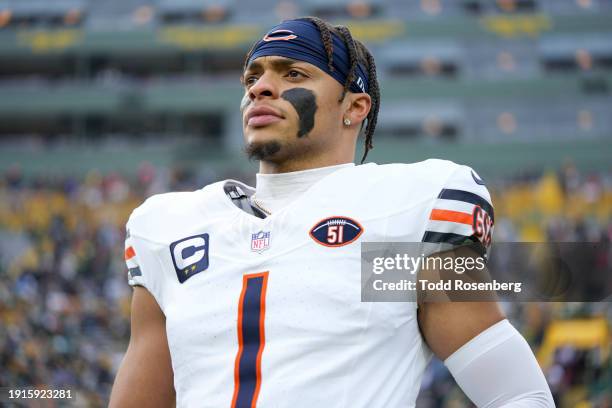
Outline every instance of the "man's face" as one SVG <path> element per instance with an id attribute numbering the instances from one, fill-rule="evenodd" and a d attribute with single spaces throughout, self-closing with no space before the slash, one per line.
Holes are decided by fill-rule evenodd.
<path id="1" fill-rule="evenodd" d="M 246 91 L 241 106 L 246 149 L 249 156 L 260 160 L 281 161 L 290 159 L 297 155 L 316 154 L 320 149 L 331 148 L 334 142 L 334 136 L 342 130 L 342 104 L 338 102 L 342 92 L 342 86 L 328 74 L 312 64 L 283 57 L 273 56 L 259 57 L 250 63 L 245 71 L 242 80 Z"/>

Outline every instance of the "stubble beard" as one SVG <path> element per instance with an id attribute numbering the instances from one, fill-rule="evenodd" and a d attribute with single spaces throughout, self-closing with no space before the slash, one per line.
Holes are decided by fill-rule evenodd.
<path id="1" fill-rule="evenodd" d="M 245 152 L 249 160 L 268 161 L 274 161 L 274 159 L 282 149 L 282 146 L 280 142 L 276 140 L 270 140 L 272 141 L 260 142 L 254 142 L 250 143 L 245 146 Z"/>
<path id="2" fill-rule="evenodd" d="M 297 135 L 297 131 L 289 130 L 269 138 L 266 140 L 260 140 L 256 137 L 245 145 L 244 151 L 249 160 L 254 161 L 268 162 L 277 165 L 288 165 L 292 163 L 307 161 L 312 157 L 317 155 L 318 148 L 316 144 L 313 145 L 310 133 L 301 137 Z"/>

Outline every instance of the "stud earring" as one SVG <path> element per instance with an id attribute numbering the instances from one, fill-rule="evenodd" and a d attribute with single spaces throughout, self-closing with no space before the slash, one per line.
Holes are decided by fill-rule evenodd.
<path id="1" fill-rule="evenodd" d="M 350 126 L 351 124 L 351 120 L 347 118 L 344 118 L 343 122 L 345 126 Z"/>

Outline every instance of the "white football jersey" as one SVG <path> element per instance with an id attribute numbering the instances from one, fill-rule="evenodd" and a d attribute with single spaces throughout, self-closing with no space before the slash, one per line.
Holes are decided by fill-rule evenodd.
<path id="1" fill-rule="evenodd" d="M 225 181 L 212 184 L 198 191 L 154 195 L 132 213 L 127 225 L 126 256 L 130 284 L 146 287 L 164 311 L 178 407 L 351 407 L 413 407 L 430 353 L 418 329 L 416 303 L 361 302 L 360 242 L 457 242 L 475 236 L 488 243 L 493 215 L 490 196 L 479 177 L 468 167 L 441 160 L 428 160 L 420 163 L 383 165 L 369 164 L 341 169 L 319 180 L 296 200 L 263 220 L 239 209 L 224 192 Z"/>

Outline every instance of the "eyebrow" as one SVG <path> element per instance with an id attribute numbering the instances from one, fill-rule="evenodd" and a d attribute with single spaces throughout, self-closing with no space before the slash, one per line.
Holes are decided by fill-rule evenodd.
<path id="1" fill-rule="evenodd" d="M 301 61 L 290 58 L 284 57 L 279 57 L 269 62 L 274 70 L 280 71 L 303 61 Z M 244 72 L 250 71 L 263 70 L 263 63 L 256 61 L 252 61 L 246 68 Z"/>

